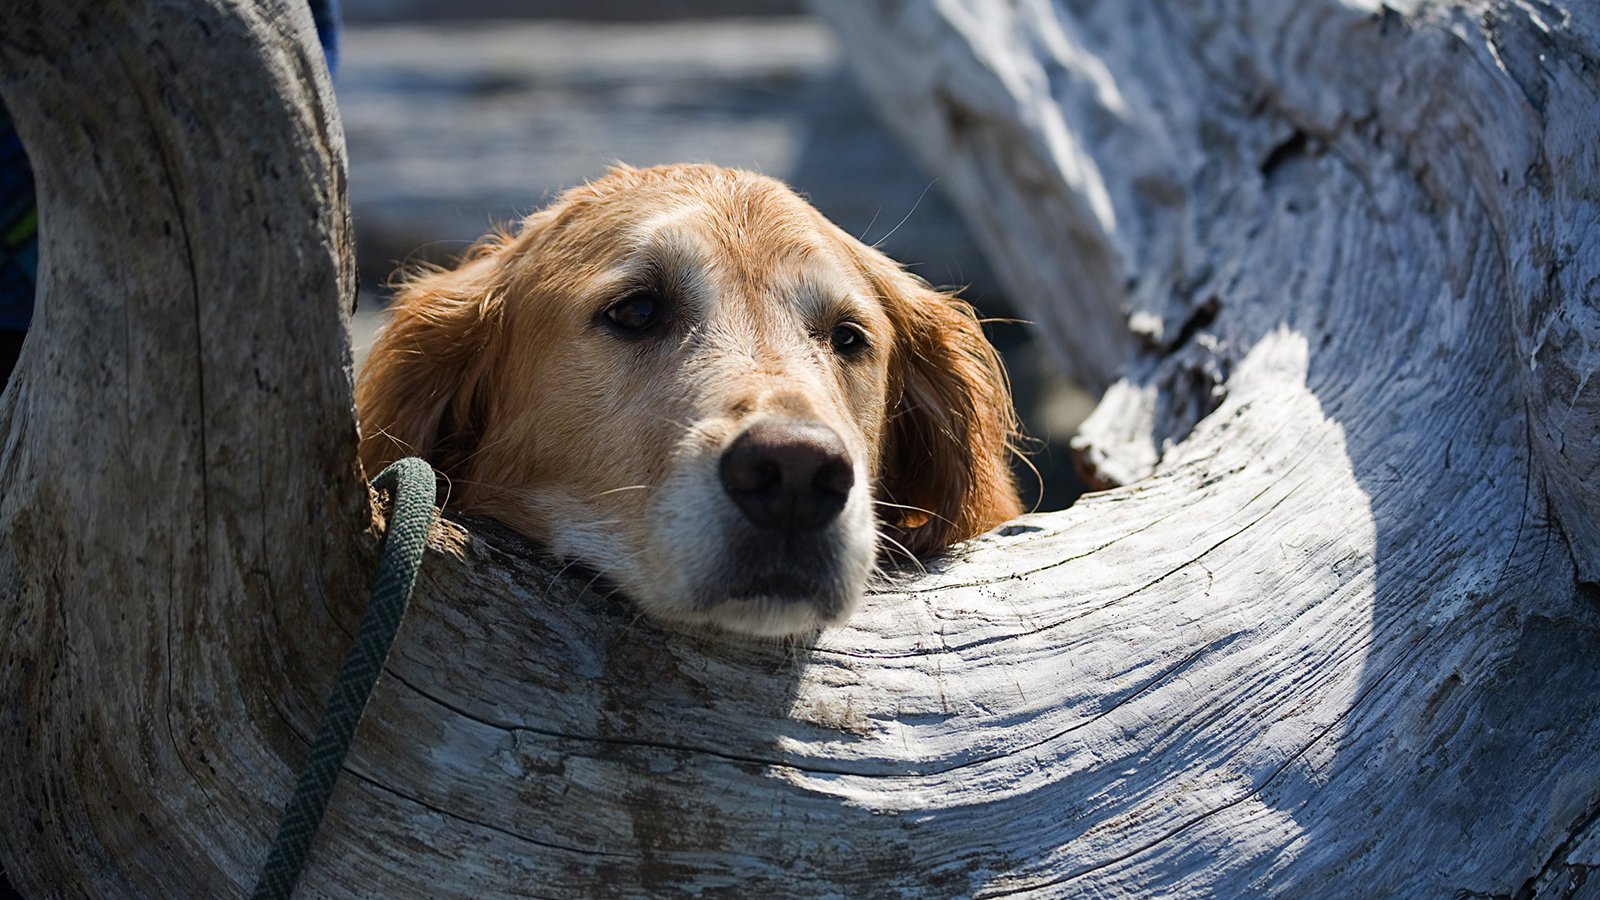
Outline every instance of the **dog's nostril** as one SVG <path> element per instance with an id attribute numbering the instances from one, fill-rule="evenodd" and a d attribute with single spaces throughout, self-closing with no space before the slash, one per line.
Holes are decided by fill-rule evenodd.
<path id="1" fill-rule="evenodd" d="M 816 529 L 838 518 L 854 484 L 854 472 L 842 441 L 834 430 L 820 423 L 778 421 L 757 423 L 745 431 L 723 452 L 719 470 L 725 491 L 751 522 L 759 527 L 790 531 Z"/>
<path id="2" fill-rule="evenodd" d="M 814 487 L 819 491 L 847 495 L 854 484 L 854 472 L 847 459 L 841 456 L 826 463 L 819 468 L 813 480 Z"/>

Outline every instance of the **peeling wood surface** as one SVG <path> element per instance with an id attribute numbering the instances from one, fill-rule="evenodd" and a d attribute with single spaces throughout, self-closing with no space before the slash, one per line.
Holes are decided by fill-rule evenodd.
<path id="1" fill-rule="evenodd" d="M 854 622 L 797 647 L 661 631 L 584 573 L 538 563 L 535 551 L 488 522 L 445 522 L 313 853 L 304 896 L 822 895 L 1594 895 L 1600 788 L 1600 593 L 1594 586 L 1596 336 L 1596 35 L 1594 8 L 1484 2 L 1378 11 L 1336 4 L 821 2 L 899 128 L 927 153 L 1013 277 L 1083 287 L 1032 294 L 1044 333 L 1112 386 L 1083 443 L 1103 479 L 1125 483 L 1061 512 L 1027 517 L 881 587 Z M 26 894 L 241 895 L 252 878 L 359 610 L 368 514 L 355 475 L 340 313 L 350 294 L 340 138 L 300 15 L 270 4 L 128 2 L 106 7 L 111 30 L 89 43 L 31 1 L 3 14 L 0 85 L 43 166 L 46 304 L 0 413 L 0 626 L 13 637 L 1 667 L 0 863 Z M 203 27 L 218 42 L 214 61 L 161 54 Z M 225 96 L 198 79 L 227 56 L 248 61 Z"/>

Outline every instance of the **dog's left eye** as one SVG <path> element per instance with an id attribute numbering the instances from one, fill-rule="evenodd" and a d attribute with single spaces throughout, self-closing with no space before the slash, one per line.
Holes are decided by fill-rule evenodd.
<path id="1" fill-rule="evenodd" d="M 657 296 L 648 292 L 640 292 L 624 297 L 605 310 L 604 316 L 615 328 L 632 336 L 653 332 L 662 320 L 665 303 Z"/>
<path id="2" fill-rule="evenodd" d="M 854 324 L 846 322 L 835 326 L 830 333 L 829 340 L 831 348 L 840 355 L 851 356 L 858 354 L 866 350 L 868 345 L 864 334 L 860 328 Z"/>

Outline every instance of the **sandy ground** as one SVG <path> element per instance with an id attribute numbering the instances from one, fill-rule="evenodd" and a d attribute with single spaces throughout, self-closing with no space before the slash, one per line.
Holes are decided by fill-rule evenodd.
<path id="1" fill-rule="evenodd" d="M 343 65 L 335 83 L 351 159 L 351 191 L 364 293 L 353 336 L 359 355 L 368 343 L 385 295 L 381 287 L 399 261 L 416 258 L 447 260 L 493 223 L 512 219 L 542 205 L 565 187 L 595 177 L 615 159 L 638 165 L 679 161 L 705 161 L 753 169 L 787 180 L 842 227 L 882 247 L 936 285 L 968 285 L 964 295 L 989 316 L 1009 317 L 1010 307 L 958 217 L 938 193 L 936 182 L 915 166 L 878 125 L 864 97 L 842 66 L 837 46 L 825 27 L 806 17 L 770 17 L 639 24 L 521 20 L 358 24 L 347 27 Z M 991 333 L 1007 358 L 1027 429 L 1041 440 L 1035 462 L 1046 475 L 1043 509 L 1065 505 L 1077 492 L 1065 445 L 1091 401 L 1053 374 L 1023 325 L 995 325 Z"/>

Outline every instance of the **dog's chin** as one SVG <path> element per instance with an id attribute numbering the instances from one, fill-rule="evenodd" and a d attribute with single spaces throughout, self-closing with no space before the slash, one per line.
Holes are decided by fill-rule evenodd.
<path id="1" fill-rule="evenodd" d="M 803 588 L 790 584 L 763 586 L 734 587 L 719 594 L 703 595 L 691 614 L 694 619 L 727 631 L 751 636 L 773 638 L 803 636 L 845 621 L 860 603 L 860 591 L 846 592 L 837 589 Z"/>
<path id="2" fill-rule="evenodd" d="M 724 568 L 718 575 L 702 579 L 698 585 L 684 585 L 677 590 L 663 591 L 661 585 L 640 585 L 629 591 L 645 612 L 658 619 L 694 627 L 709 627 L 726 632 L 755 637 L 778 638 L 805 636 L 847 620 L 859 605 L 865 590 L 866 571 L 856 572 L 854 566 L 837 566 L 817 566 L 808 570 L 789 567 L 765 567 L 765 571 L 741 573 Z M 828 571 L 828 577 L 817 577 L 819 571 Z"/>
<path id="3" fill-rule="evenodd" d="M 860 605 L 872 563 L 871 546 L 855 547 L 832 536 L 775 545 L 754 531 L 725 538 L 721 559 L 697 572 L 678 571 L 688 577 L 665 583 L 639 585 L 631 592 L 646 612 L 660 619 L 755 637 L 776 638 L 803 636 L 845 621 Z"/>

